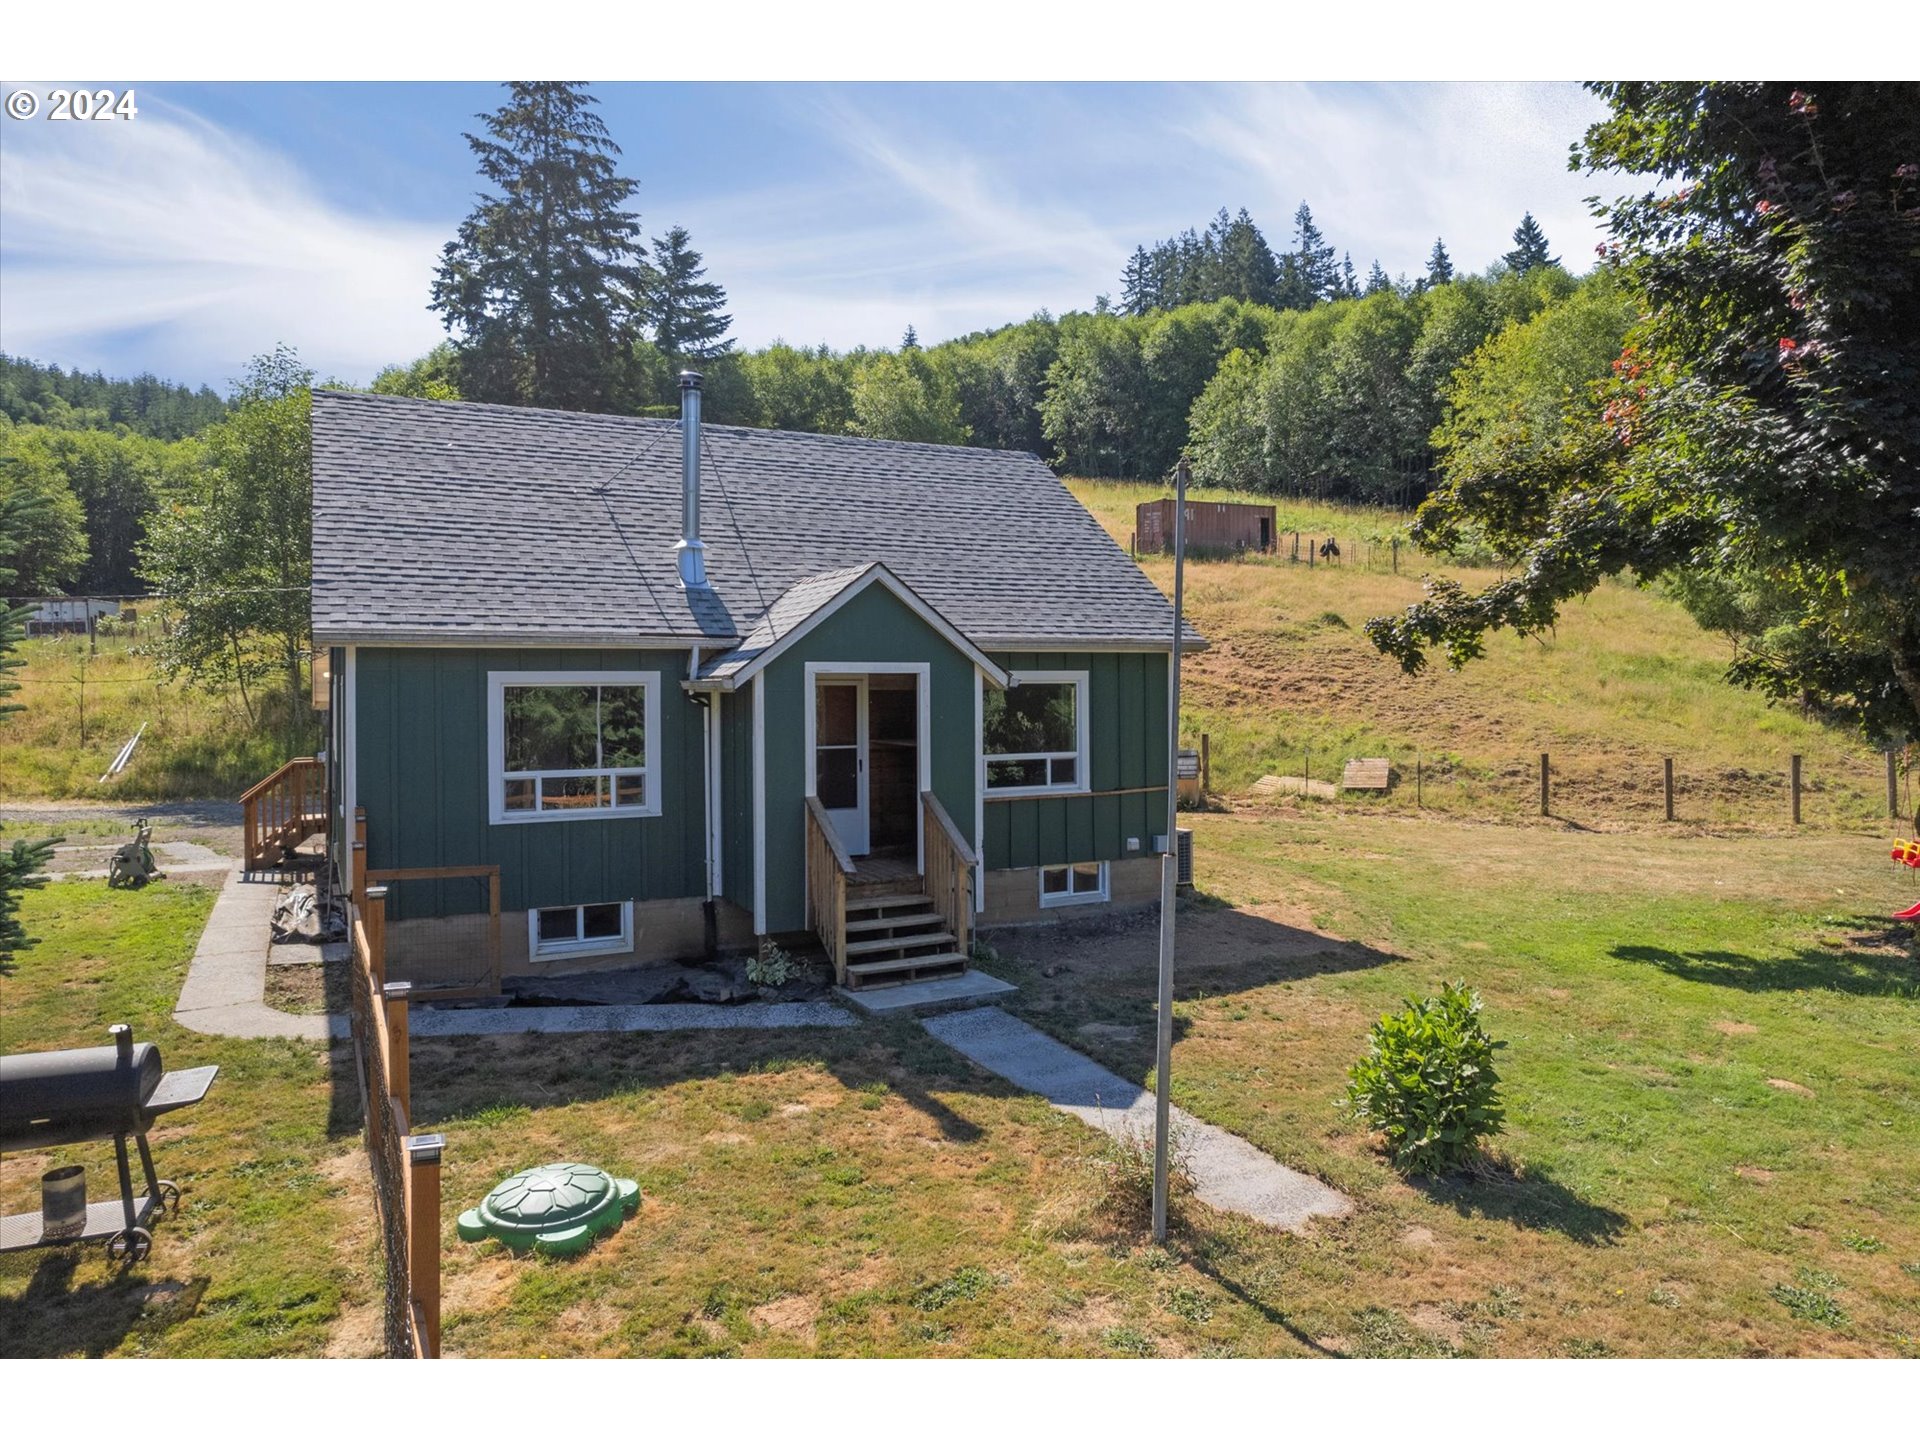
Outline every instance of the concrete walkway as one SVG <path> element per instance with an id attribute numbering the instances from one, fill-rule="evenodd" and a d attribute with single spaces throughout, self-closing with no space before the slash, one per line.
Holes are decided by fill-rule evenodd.
<path id="1" fill-rule="evenodd" d="M 271 1008 L 263 1003 L 272 913 L 282 889 L 276 880 L 247 878 L 237 864 L 227 874 L 199 942 L 173 1016 L 182 1026 L 200 1033 L 245 1038 L 287 1038 L 322 1041 L 350 1033 L 345 1015 L 296 1015 Z"/>
<path id="2" fill-rule="evenodd" d="M 245 1038 L 292 1038 L 320 1042 L 350 1034 L 347 1015 L 296 1015 L 269 1007 L 264 1001 L 272 912 L 282 890 L 277 880 L 247 879 L 238 866 L 229 870 L 199 942 L 175 1011 L 176 1022 L 199 1033 Z M 708 1029 L 763 1029 L 795 1026 L 838 1027 L 857 1023 L 851 1014 L 830 1002 L 731 1006 L 710 1004 L 539 1006 L 457 1009 L 410 1008 L 410 1033 L 418 1038 L 533 1033 L 629 1033 Z"/>
<path id="3" fill-rule="evenodd" d="M 1124 1142 L 1151 1141 L 1154 1119 L 1154 1095 L 998 1008 L 989 1007 L 933 1017 L 920 1022 L 928 1032 L 981 1067 L 1047 1099 L 1056 1108 Z M 1237 1213 L 1298 1233 L 1313 1216 L 1341 1216 L 1351 1209 L 1348 1199 L 1318 1180 L 1285 1167 L 1243 1139 L 1175 1108 L 1171 1111 L 1176 1150 L 1184 1150 L 1199 1199 L 1216 1208 Z"/>

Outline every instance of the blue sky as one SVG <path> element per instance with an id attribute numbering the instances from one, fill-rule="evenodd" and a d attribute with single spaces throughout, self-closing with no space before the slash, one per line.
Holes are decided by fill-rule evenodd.
<path id="1" fill-rule="evenodd" d="M 1602 107 L 1566 84 L 762 84 L 596 83 L 649 235 L 683 223 L 726 288 L 740 341 L 893 345 L 909 323 L 929 342 L 1049 310 L 1084 308 L 1110 290 L 1130 249 L 1244 204 L 1281 249 L 1300 199 L 1363 274 L 1376 256 L 1390 272 L 1418 273 L 1437 234 L 1462 268 L 1481 269 L 1500 255 L 1522 211 L 1531 208 L 1570 267 L 1585 270 L 1598 234 L 1583 199 L 1618 183 L 1568 172 L 1566 150 Z M 423 352 L 443 336 L 425 301 L 437 252 L 470 206 L 477 181 L 462 133 L 502 92 L 484 84 L 136 84 L 139 118 L 79 125 L 0 119 L 0 349 L 120 375 L 143 370 L 222 388 L 252 354 L 286 341 L 323 374 L 354 381 Z M 6 82 L 43 93 L 56 82 Z"/>

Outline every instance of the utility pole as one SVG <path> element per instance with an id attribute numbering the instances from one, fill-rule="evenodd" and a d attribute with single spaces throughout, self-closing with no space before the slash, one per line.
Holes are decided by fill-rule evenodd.
<path id="1" fill-rule="evenodd" d="M 1164 1244 L 1167 1234 L 1169 1175 L 1170 1075 L 1176 906 L 1179 854 L 1177 821 L 1180 696 L 1183 622 L 1186 494 L 1191 469 L 1184 454 L 1177 467 L 1174 539 L 1174 599 L 1169 677 L 1166 845 L 1162 868 L 1157 1009 L 1154 1180 L 1152 1202 L 1153 1239 Z"/>

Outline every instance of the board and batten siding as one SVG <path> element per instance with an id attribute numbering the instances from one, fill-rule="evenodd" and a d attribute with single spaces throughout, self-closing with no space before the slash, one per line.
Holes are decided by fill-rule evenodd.
<path id="1" fill-rule="evenodd" d="M 358 802 L 367 812 L 369 869 L 500 865 L 503 910 L 616 901 L 700 897 L 705 893 L 702 713 L 680 688 L 688 665 L 686 652 L 621 649 L 488 649 L 362 648 L 357 659 Z M 659 760 L 659 816 L 491 824 L 487 710 L 489 671 L 658 671 L 660 735 L 647 737 Z M 447 896 L 435 904 L 460 904 Z"/>
<path id="2" fill-rule="evenodd" d="M 736 692 L 714 695 L 714 702 L 720 706 L 721 732 L 722 895 L 751 916 L 754 901 L 752 695 L 750 686 Z"/>
<path id="3" fill-rule="evenodd" d="M 764 714 L 766 777 L 766 929 L 770 934 L 806 928 L 804 803 L 806 779 L 805 707 L 814 703 L 805 679 L 807 663 L 845 665 L 851 673 L 875 663 L 926 663 L 929 667 L 930 695 L 929 717 L 932 788 L 964 834 L 970 832 L 974 809 L 977 738 L 974 721 L 974 664 L 882 585 L 870 585 L 762 670 L 755 683 L 765 685 Z M 752 699 L 743 691 L 728 701 L 750 711 Z"/>
<path id="4" fill-rule="evenodd" d="M 989 657 L 1007 671 L 1084 671 L 1088 673 L 1088 769 L 1091 794 L 994 799 L 990 790 L 983 806 L 984 865 L 991 870 L 1116 859 L 1152 854 L 1152 837 L 1165 831 L 1167 768 L 1166 730 L 1168 653 L 1160 652 L 995 652 Z M 1129 837 L 1140 841 L 1137 851 L 1126 848 Z"/>

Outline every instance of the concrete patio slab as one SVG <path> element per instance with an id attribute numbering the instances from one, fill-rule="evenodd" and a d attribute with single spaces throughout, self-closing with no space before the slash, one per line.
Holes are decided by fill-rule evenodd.
<path id="1" fill-rule="evenodd" d="M 931 1034 L 985 1069 L 1042 1096 L 1057 1108 L 1122 1141 L 1136 1143 L 1153 1135 L 1154 1095 L 995 1006 L 927 1018 L 920 1023 Z M 1198 1198 L 1207 1204 L 1295 1232 L 1301 1232 L 1312 1217 L 1345 1215 L 1352 1207 L 1347 1198 L 1315 1178 L 1287 1168 L 1245 1140 L 1174 1107 L 1171 1115 L 1176 1147 L 1185 1151 Z"/>
<path id="2" fill-rule="evenodd" d="M 993 976 L 977 971 L 969 971 L 960 975 L 864 990 L 848 990 L 837 986 L 834 993 L 844 1001 L 870 1014 L 895 1013 L 927 1006 L 993 1000 L 1014 992 L 1016 987 Z"/>

